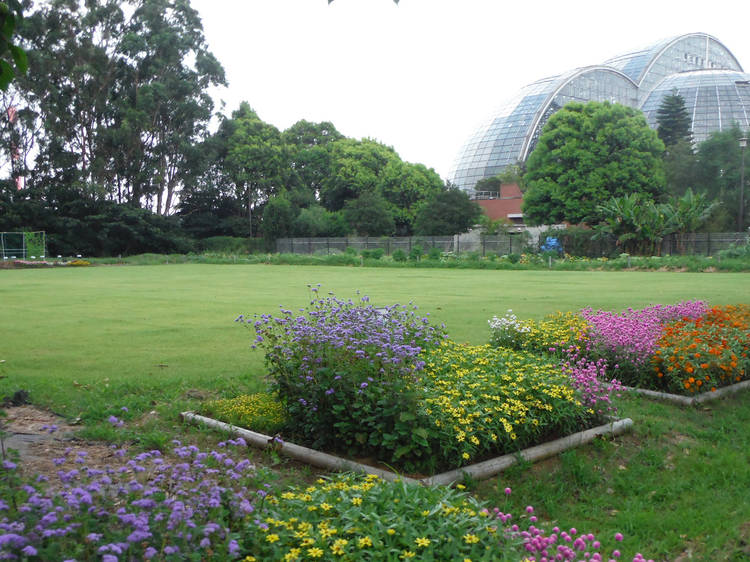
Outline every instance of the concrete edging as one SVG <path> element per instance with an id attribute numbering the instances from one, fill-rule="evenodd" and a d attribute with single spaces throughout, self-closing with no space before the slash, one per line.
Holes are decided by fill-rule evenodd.
<path id="1" fill-rule="evenodd" d="M 686 396 L 632 387 L 624 387 L 622 389 L 646 396 L 687 406 L 691 406 L 714 400 L 717 400 L 745 389 L 750 388 L 750 380 L 746 380 L 738 383 L 717 389 L 715 392 L 708 392 L 702 393 L 696 396 Z"/>
<path id="2" fill-rule="evenodd" d="M 253 446 L 263 449 L 272 448 L 283 454 L 296 460 L 333 471 L 348 471 L 371 474 L 390 481 L 399 480 L 411 483 L 429 486 L 436 485 L 448 485 L 461 480 L 467 475 L 476 479 L 486 479 L 499 473 L 516 463 L 520 457 L 530 462 L 538 461 L 590 442 L 600 435 L 619 435 L 629 430 L 634 422 L 629 418 L 618 420 L 523 450 L 518 453 L 509 454 L 447 472 L 420 479 L 405 477 L 393 472 L 366 465 L 291 443 L 274 441 L 274 437 L 262 434 L 190 412 L 184 412 L 180 415 L 186 421 L 204 424 L 240 436 Z"/>

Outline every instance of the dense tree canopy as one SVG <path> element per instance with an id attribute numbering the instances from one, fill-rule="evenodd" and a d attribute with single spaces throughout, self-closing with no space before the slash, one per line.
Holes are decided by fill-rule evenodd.
<path id="1" fill-rule="evenodd" d="M 528 224 L 579 223 L 596 223 L 600 217 L 597 208 L 613 197 L 618 197 L 632 193 L 641 193 L 651 198 L 658 198 L 664 190 L 664 173 L 661 157 L 665 148 L 654 131 L 648 127 L 644 115 L 637 110 L 617 104 L 590 102 L 585 104 L 570 103 L 554 114 L 545 126 L 536 147 L 528 159 L 524 179 L 526 186 L 523 208 L 524 215 Z"/>
<path id="2" fill-rule="evenodd" d="M 450 235 L 466 232 L 479 221 L 481 210 L 478 204 L 470 199 L 466 192 L 454 187 L 450 187 L 432 196 L 430 200 L 420 207 L 415 220 L 415 233 L 422 235 Z"/>

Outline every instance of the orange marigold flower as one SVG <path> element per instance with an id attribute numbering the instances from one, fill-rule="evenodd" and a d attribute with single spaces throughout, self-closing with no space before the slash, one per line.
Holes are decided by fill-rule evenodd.
<path id="1" fill-rule="evenodd" d="M 703 363 L 699 366 L 704 369 L 705 369 L 709 367 L 708 363 Z"/>

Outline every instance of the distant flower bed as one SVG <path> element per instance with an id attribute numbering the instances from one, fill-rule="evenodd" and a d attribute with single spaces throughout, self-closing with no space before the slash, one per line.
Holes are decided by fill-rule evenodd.
<path id="1" fill-rule="evenodd" d="M 508 315 L 490 320 L 491 341 L 497 345 L 518 349 L 540 349 L 547 345 L 550 353 L 562 353 L 564 369 L 575 379 L 588 372 L 586 386 L 614 377 L 623 384 L 640 388 L 683 394 L 709 392 L 747 378 L 750 367 L 750 308 L 746 305 L 711 307 L 701 301 L 691 301 L 670 305 L 656 305 L 637 310 L 631 309 L 621 312 L 583 310 L 575 315 L 559 313 L 540 322 L 519 320 Z"/>
<path id="2" fill-rule="evenodd" d="M 504 454 L 594 426 L 613 412 L 608 393 L 616 390 L 616 386 L 584 385 L 564 371 L 556 360 L 526 352 L 456 344 L 446 339 L 442 327 L 433 326 L 427 317 L 419 317 L 413 305 L 377 309 L 368 304 L 367 296 L 357 302 L 339 300 L 332 296 L 318 298 L 315 286 L 310 306 L 296 314 L 282 308 L 280 316 L 263 315 L 252 319 L 237 318 L 255 327 L 255 344 L 264 348 L 273 390 L 278 397 L 288 423 L 280 430 L 285 439 L 320 450 L 381 461 L 402 471 L 431 474 Z M 576 335 L 584 322 L 570 315 L 560 317 L 570 324 L 563 328 Z M 221 413 L 211 406 L 223 421 L 237 420 L 236 411 Z"/>
<path id="3" fill-rule="evenodd" d="M 43 268 L 52 267 L 75 266 L 86 266 L 90 265 L 90 262 L 86 260 L 78 259 L 67 262 L 58 260 L 54 261 L 41 260 L 31 259 L 33 260 L 17 259 L 10 260 L 4 260 L 0 261 L 0 267 L 7 268 Z"/>

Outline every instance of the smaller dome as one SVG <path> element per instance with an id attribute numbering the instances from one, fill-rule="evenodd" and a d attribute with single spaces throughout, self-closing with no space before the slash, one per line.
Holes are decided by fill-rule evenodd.
<path id="1" fill-rule="evenodd" d="M 657 128 L 657 112 L 665 97 L 677 92 L 684 100 L 687 111 L 690 116 L 694 142 L 699 143 L 707 139 L 712 132 L 726 130 L 738 126 L 744 130 L 750 129 L 750 74 L 732 70 L 699 70 L 674 74 L 662 80 L 649 94 L 640 108 L 644 113 L 651 127 Z"/>

